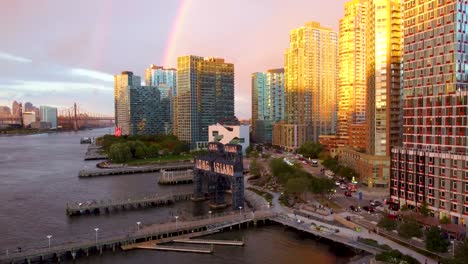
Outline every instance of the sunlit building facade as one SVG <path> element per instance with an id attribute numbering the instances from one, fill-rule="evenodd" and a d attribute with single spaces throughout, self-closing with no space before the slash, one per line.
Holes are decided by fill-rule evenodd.
<path id="1" fill-rule="evenodd" d="M 361 124 L 365 122 L 366 106 L 366 28 L 367 9 L 370 1 L 364 0 L 354 0 L 345 3 L 344 16 L 340 21 L 339 40 L 339 52 L 338 63 L 339 73 L 337 94 L 338 110 L 338 125 L 337 134 L 344 144 L 351 145 L 350 138 L 350 126 L 354 124 Z"/>
<path id="2" fill-rule="evenodd" d="M 411 207 L 420 207 L 425 201 L 433 215 L 440 218 L 447 217 L 454 223 L 466 226 L 468 219 L 468 125 L 467 121 L 468 103 L 468 75 L 467 70 L 468 37 L 466 24 L 468 5 L 464 2 L 450 0 L 442 1 L 423 1 L 405 0 L 404 5 L 404 75 L 403 98 L 403 147 L 392 149 L 392 164 L 390 193 L 392 198 Z"/>
<path id="3" fill-rule="evenodd" d="M 120 128 L 122 135 L 130 135 L 130 108 L 129 87 L 134 86 L 138 87 L 141 86 L 141 77 L 133 75 L 133 73 L 129 71 L 125 71 L 118 75 L 114 76 L 114 97 L 115 117 L 115 121 L 116 127 Z"/>
<path id="4" fill-rule="evenodd" d="M 338 74 L 337 66 L 338 48 L 338 33 L 328 28 L 323 27 L 317 22 L 308 22 L 302 27 L 290 31 L 290 46 L 285 52 L 285 121 L 275 126 L 274 131 L 281 134 L 273 136 L 274 140 L 273 144 L 283 148 L 292 150 L 297 148 L 306 141 L 319 141 L 319 135 L 336 134 L 337 118 L 337 109 L 336 94 Z"/>
<path id="5" fill-rule="evenodd" d="M 44 106 L 40 106 L 40 118 L 42 122 L 48 122 L 51 124 L 51 128 L 54 129 L 58 128 L 57 127 L 57 109 L 56 107 Z"/>
<path id="6" fill-rule="evenodd" d="M 265 72 L 252 73 L 252 133 L 256 142 L 263 143 L 272 143 L 272 125 L 280 120 L 284 119 L 284 69 L 272 69 Z"/>
<path id="7" fill-rule="evenodd" d="M 223 120 L 231 120 L 234 116 L 234 65 L 219 58 L 206 58 L 198 56 L 189 55 L 178 58 L 176 94 L 174 98 L 174 133 L 179 139 L 190 143 L 193 148 L 199 143 L 208 142 L 208 126 L 218 123 L 223 123 Z"/>

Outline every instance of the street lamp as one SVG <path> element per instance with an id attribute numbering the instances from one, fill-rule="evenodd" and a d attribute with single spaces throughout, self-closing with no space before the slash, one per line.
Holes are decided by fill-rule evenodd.
<path id="1" fill-rule="evenodd" d="M 176 224 L 176 229 L 178 229 L 178 217 L 180 216 L 175 216 Z"/>
<path id="2" fill-rule="evenodd" d="M 239 206 L 239 212 L 240 218 L 242 215 L 241 214 L 242 206 Z"/>
<path id="3" fill-rule="evenodd" d="M 211 219 L 212 211 L 210 211 L 212 210 L 208 211 L 209 215 L 209 219 L 211 223 Z"/>
<path id="4" fill-rule="evenodd" d="M 454 258 L 455 254 L 455 240 L 451 240 L 452 248 L 452 255 Z"/>
<path id="5" fill-rule="evenodd" d="M 98 244 L 98 234 L 99 228 L 95 228 L 94 231 L 95 231 L 95 235 L 96 245 Z"/>
<path id="6" fill-rule="evenodd" d="M 52 235 L 48 235 L 46 236 L 48 239 L 48 247 L 50 250 L 51 242 Z"/>
<path id="7" fill-rule="evenodd" d="M 139 232 L 141 222 L 139 221 L 135 223 L 137 223 L 137 229 Z"/>

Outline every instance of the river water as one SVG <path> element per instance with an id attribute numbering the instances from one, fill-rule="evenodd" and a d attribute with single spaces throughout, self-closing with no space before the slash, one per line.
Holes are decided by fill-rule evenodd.
<path id="1" fill-rule="evenodd" d="M 7 250 L 13 251 L 18 247 L 26 248 L 47 246 L 47 235 L 52 235 L 51 244 L 95 238 L 94 228 L 99 227 L 99 237 L 105 237 L 134 230 L 138 221 L 147 224 L 172 220 L 176 214 L 182 218 L 206 213 L 208 209 L 202 205 L 189 202 L 178 203 L 172 206 L 114 213 L 108 215 L 68 217 L 65 212 L 66 202 L 83 202 L 91 200 L 117 199 L 154 193 L 164 194 L 192 190 L 191 185 L 168 186 L 158 186 L 155 174 L 141 174 L 101 177 L 83 179 L 77 177 L 79 169 L 95 167 L 96 162 L 83 160 L 88 145 L 81 145 L 79 141 L 81 137 L 95 137 L 111 132 L 108 128 L 87 131 L 0 137 L 0 254 L 4 254 Z M 278 226 L 270 226 L 211 235 L 217 239 L 245 239 L 247 246 L 241 247 L 215 246 L 213 255 L 153 251 L 107 252 L 102 255 L 79 259 L 77 263 L 146 263 L 155 261 L 177 263 L 342 263 L 346 263 L 351 255 L 350 251 L 341 247 L 337 248 L 323 244 L 304 234 Z"/>

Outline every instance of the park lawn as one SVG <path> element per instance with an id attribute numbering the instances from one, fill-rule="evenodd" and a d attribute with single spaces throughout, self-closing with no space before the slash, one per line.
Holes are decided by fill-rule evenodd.
<path id="1" fill-rule="evenodd" d="M 331 200 L 327 199 L 326 197 L 318 196 L 316 198 L 319 203 L 325 206 L 328 204 L 328 207 L 333 209 L 336 210 L 342 209 L 343 208 Z"/>
<path id="2" fill-rule="evenodd" d="M 143 165 L 154 164 L 167 163 L 183 161 L 190 161 L 194 160 L 192 155 L 182 154 L 184 155 L 166 155 L 158 157 L 153 158 L 139 159 L 134 159 L 127 162 L 128 165 Z"/>

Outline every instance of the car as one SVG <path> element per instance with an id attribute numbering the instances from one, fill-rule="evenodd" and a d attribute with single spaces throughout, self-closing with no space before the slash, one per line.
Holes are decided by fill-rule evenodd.
<path id="1" fill-rule="evenodd" d="M 341 182 L 340 181 L 336 181 L 335 184 L 336 186 L 340 186 L 341 184 Z"/>
<path id="2" fill-rule="evenodd" d="M 375 208 L 371 206 L 365 206 L 362 208 L 366 211 L 371 212 L 375 212 Z"/>
<path id="3" fill-rule="evenodd" d="M 352 192 L 348 191 L 345 191 L 344 195 L 349 197 L 352 196 Z"/>
<path id="4" fill-rule="evenodd" d="M 351 211 L 355 212 L 359 212 L 361 210 L 359 208 L 352 205 L 349 207 Z"/>
<path id="5" fill-rule="evenodd" d="M 347 186 L 345 184 L 341 184 L 340 187 L 340 189 L 344 189 L 342 190 L 347 189 Z"/>
<path id="6" fill-rule="evenodd" d="M 380 206 L 383 204 L 379 201 L 371 201 L 370 204 L 371 206 L 376 207 Z"/>

